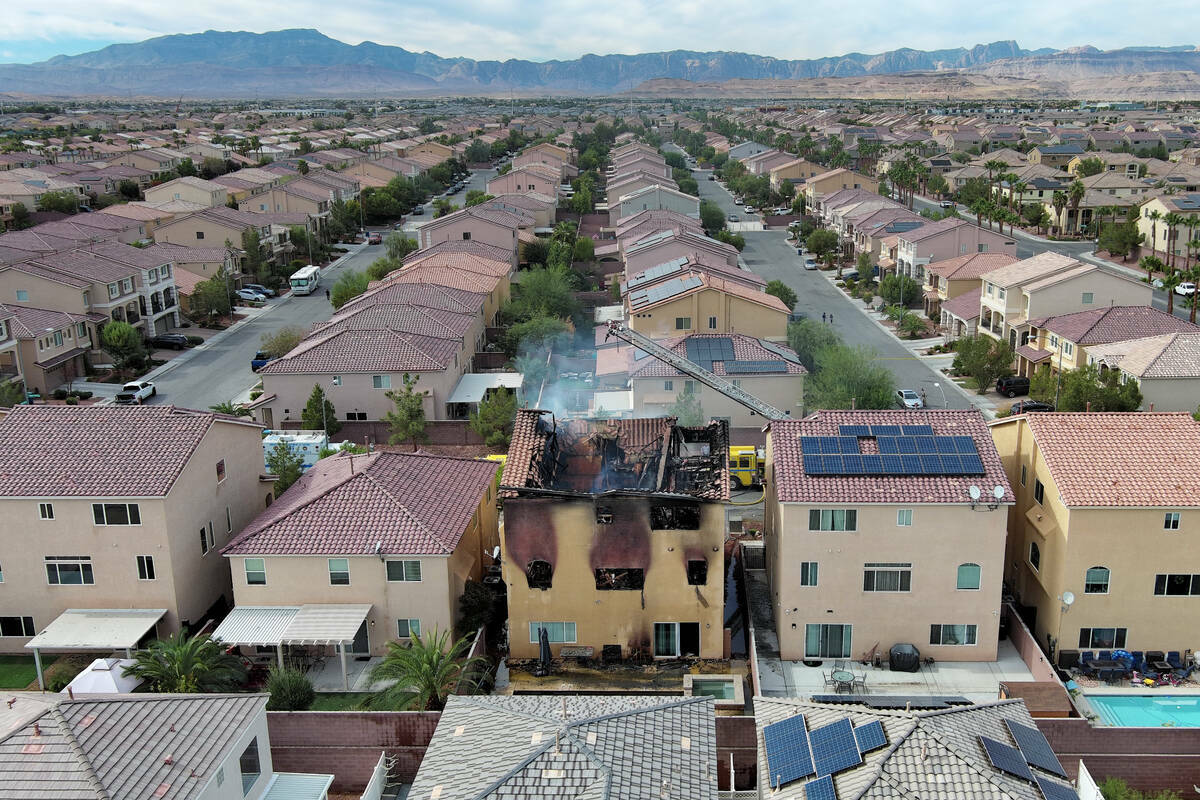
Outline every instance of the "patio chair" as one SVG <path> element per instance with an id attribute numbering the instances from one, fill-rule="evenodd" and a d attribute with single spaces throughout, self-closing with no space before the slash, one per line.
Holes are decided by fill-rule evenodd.
<path id="1" fill-rule="evenodd" d="M 1146 651 L 1146 661 L 1149 663 L 1165 661 L 1165 656 L 1163 651 Z"/>
<path id="2" fill-rule="evenodd" d="M 1090 669 L 1089 662 L 1095 660 L 1095 654 L 1091 651 L 1080 651 L 1078 662 L 1081 669 L 1086 670 Z"/>
<path id="3" fill-rule="evenodd" d="M 866 689 L 867 676 L 865 672 L 857 675 L 856 674 L 853 686 L 865 693 Z"/>
<path id="4" fill-rule="evenodd" d="M 1145 659 L 1143 651 L 1132 651 L 1131 655 L 1133 659 L 1132 669 L 1133 669 L 1139 672 L 1145 672 Z"/>
<path id="5" fill-rule="evenodd" d="M 822 673 L 824 681 L 824 684 L 826 687 L 831 686 L 836 686 L 836 683 L 831 676 L 831 673 L 823 671 Z"/>
<path id="6" fill-rule="evenodd" d="M 1102 650 L 1097 652 L 1097 660 L 1112 660 L 1112 651 L 1106 650 Z"/>
<path id="7" fill-rule="evenodd" d="M 1166 661 L 1171 664 L 1175 670 L 1183 669 L 1183 665 L 1179 651 L 1169 651 L 1166 655 Z"/>

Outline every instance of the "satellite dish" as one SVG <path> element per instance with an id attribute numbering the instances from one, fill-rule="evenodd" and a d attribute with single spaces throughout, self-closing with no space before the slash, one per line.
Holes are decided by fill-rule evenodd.
<path id="1" fill-rule="evenodd" d="M 975 501 L 979 500 L 981 496 L 981 491 L 979 487 L 974 485 L 970 485 L 968 491 L 969 495 L 972 500 Z"/>
<path id="2" fill-rule="evenodd" d="M 998 485 L 993 488 L 992 493 L 995 499 L 999 500 L 1003 499 L 1005 494 L 1005 490 L 1003 486 Z"/>
<path id="3" fill-rule="evenodd" d="M 500 546 L 494 546 L 492 554 L 492 559 L 497 560 L 500 553 Z"/>
<path id="4" fill-rule="evenodd" d="M 1075 595 L 1069 591 L 1065 591 L 1062 595 L 1062 603 L 1069 607 L 1074 603 L 1075 599 Z"/>

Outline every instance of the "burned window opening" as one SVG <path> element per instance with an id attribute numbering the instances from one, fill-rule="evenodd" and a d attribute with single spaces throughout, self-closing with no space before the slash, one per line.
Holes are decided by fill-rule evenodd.
<path id="1" fill-rule="evenodd" d="M 644 586 L 644 570 L 640 568 L 597 568 L 595 572 L 596 590 L 642 590 Z"/>
<path id="2" fill-rule="evenodd" d="M 597 505 L 595 508 L 595 519 L 597 524 L 602 524 L 607 525 L 613 523 L 613 515 L 612 508 L 608 506 Z"/>
<path id="3" fill-rule="evenodd" d="M 698 504 L 652 504 L 650 510 L 650 521 L 652 529 L 693 530 L 699 530 L 701 520 L 700 508 Z"/>
<path id="4" fill-rule="evenodd" d="M 528 562 L 526 569 L 527 582 L 530 589 L 549 589 L 552 585 L 552 578 L 553 568 L 549 562 L 535 559 Z"/>
<path id="5" fill-rule="evenodd" d="M 687 560 L 687 572 L 688 584 L 696 586 L 702 585 L 706 585 L 707 581 L 708 564 L 706 560 Z"/>

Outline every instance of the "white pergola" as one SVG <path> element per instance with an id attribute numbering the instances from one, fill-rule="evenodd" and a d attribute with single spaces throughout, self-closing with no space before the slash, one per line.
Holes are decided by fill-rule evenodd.
<path id="1" fill-rule="evenodd" d="M 102 652 L 124 651 L 129 659 L 141 639 L 154 629 L 158 622 L 166 613 L 167 609 L 67 609 L 44 629 L 30 640 L 24 647 L 33 651 L 40 689 L 45 690 L 44 678 L 40 654 L 42 650 L 72 650 Z"/>
<path id="2" fill-rule="evenodd" d="M 367 618 L 372 606 L 368 604 L 307 604 L 297 607 L 264 607 L 242 606 L 235 607 L 213 633 L 213 637 L 227 644 L 251 646 L 272 646 L 276 648 L 279 664 L 283 664 L 282 645 L 335 645 L 339 656 L 344 689 L 349 691 L 346 661 L 346 646 L 353 644 L 356 634 Z"/>

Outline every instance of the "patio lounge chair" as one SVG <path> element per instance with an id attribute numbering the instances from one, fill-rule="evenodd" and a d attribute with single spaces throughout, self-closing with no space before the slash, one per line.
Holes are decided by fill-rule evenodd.
<path id="1" fill-rule="evenodd" d="M 1095 660 L 1095 654 L 1091 651 L 1080 651 L 1078 662 L 1080 668 L 1086 671 L 1090 669 L 1089 662 Z"/>
<path id="2" fill-rule="evenodd" d="M 1097 660 L 1112 660 L 1112 651 L 1106 650 L 1102 650 L 1097 652 Z"/>
<path id="3" fill-rule="evenodd" d="M 1169 651 L 1166 655 L 1166 661 L 1171 664 L 1174 669 L 1178 670 L 1184 668 L 1179 651 Z"/>

